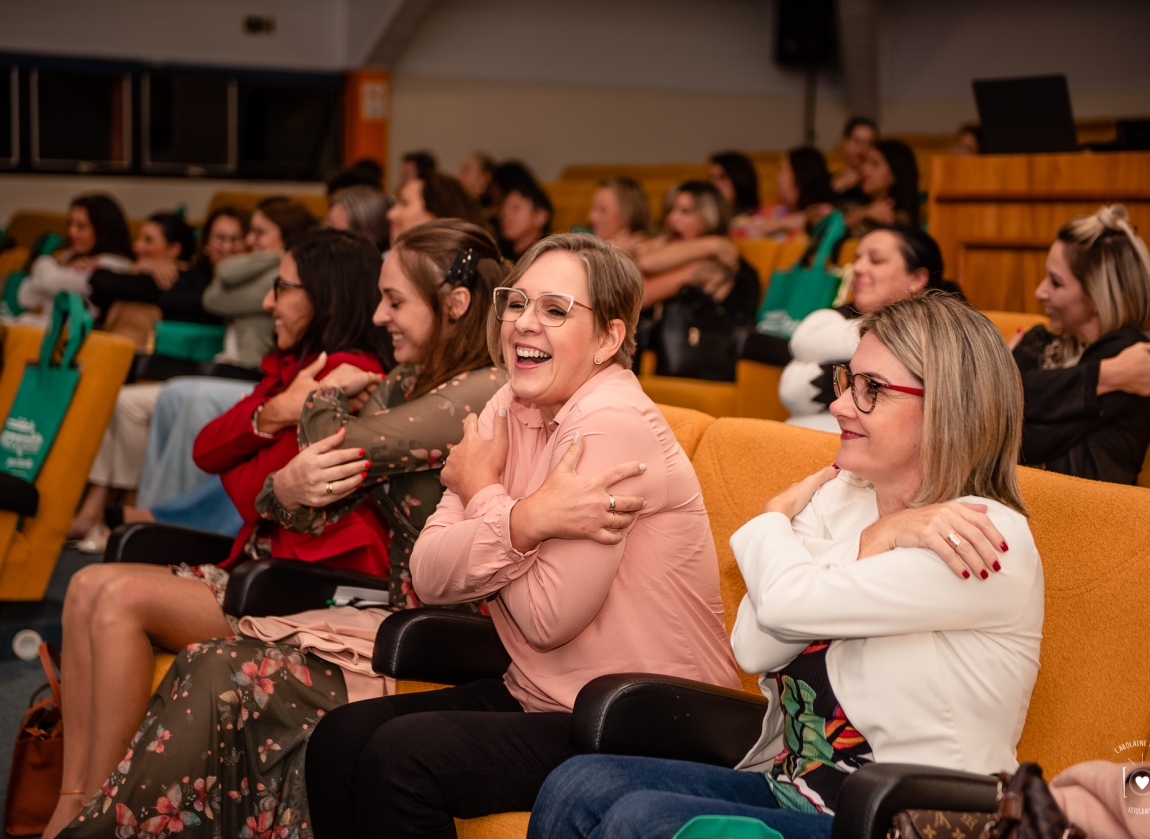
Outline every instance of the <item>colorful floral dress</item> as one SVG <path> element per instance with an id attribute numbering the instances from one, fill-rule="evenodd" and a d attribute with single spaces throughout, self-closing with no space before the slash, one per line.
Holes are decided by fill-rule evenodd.
<path id="1" fill-rule="evenodd" d="M 62 839 L 165 839 L 179 835 L 219 839 L 311 839 L 303 774 L 304 744 L 321 717 L 348 701 L 340 668 L 287 645 L 268 644 L 251 639 L 225 638 L 191 645 L 179 655 L 150 702 L 143 722 L 121 763 L 77 818 L 59 834 Z"/>
<path id="2" fill-rule="evenodd" d="M 827 673 L 826 654 L 831 642 L 821 641 L 811 644 L 787 666 L 775 674 L 781 704 L 785 717 L 784 725 L 785 747 L 765 775 L 780 806 L 795 811 L 833 815 L 840 789 L 847 776 L 864 764 L 873 761 L 871 747 L 863 736 L 850 724 L 836 698 Z"/>

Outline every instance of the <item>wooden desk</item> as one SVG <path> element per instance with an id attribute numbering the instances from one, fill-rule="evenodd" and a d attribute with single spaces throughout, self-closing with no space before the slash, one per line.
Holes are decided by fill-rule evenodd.
<path id="1" fill-rule="evenodd" d="M 1032 294 L 1045 274 L 1045 256 L 1060 226 L 1075 216 L 1093 213 L 1102 204 L 1125 203 L 1133 224 L 1146 236 L 1150 231 L 1150 152 L 1032 155 L 942 156 L 934 157 L 929 211 L 930 231 L 942 249 L 948 275 L 959 282 L 974 308 L 1041 313 L 1042 309 Z"/>

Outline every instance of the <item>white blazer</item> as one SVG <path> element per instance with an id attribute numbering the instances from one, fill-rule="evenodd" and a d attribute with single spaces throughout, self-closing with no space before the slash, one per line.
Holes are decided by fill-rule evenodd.
<path id="1" fill-rule="evenodd" d="M 729 540 L 749 591 L 740 605 L 732 639 L 736 659 L 746 672 L 763 673 L 759 683 L 769 703 L 760 740 L 736 768 L 764 771 L 783 747 L 783 717 L 773 675 L 815 640 L 832 640 L 826 659 L 830 683 L 848 719 L 870 743 L 876 761 L 916 763 L 980 773 L 1011 771 L 1017 767 L 1016 751 L 1038 670 L 1044 602 L 1041 562 L 1025 517 L 996 502 L 979 498 L 960 499 L 988 505 L 988 515 L 1007 540 L 1009 550 L 999 558 L 1002 570 L 985 579 L 960 579 L 931 550 L 899 548 L 858 561 L 859 533 L 878 518 L 874 488 L 845 472 L 823 485 L 792 523 L 780 513 L 761 514 L 739 529 Z"/>

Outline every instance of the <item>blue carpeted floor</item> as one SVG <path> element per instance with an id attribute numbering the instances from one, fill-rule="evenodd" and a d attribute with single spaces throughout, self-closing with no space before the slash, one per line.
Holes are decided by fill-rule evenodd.
<path id="1" fill-rule="evenodd" d="M 61 638 L 60 618 L 64 595 L 69 579 L 81 566 L 101 560 L 100 556 L 86 555 L 69 549 L 61 553 L 44 600 L 33 603 L 0 602 L 0 811 L 5 800 L 13 746 L 19 723 L 34 691 L 46 681 L 39 661 L 24 662 L 16 658 L 12 650 L 11 641 L 16 632 L 28 628 L 35 629 L 45 639 L 59 647 Z"/>

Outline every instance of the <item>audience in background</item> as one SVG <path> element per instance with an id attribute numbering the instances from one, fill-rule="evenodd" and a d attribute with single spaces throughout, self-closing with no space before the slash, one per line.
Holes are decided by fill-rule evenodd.
<path id="1" fill-rule="evenodd" d="M 1150 365 L 1150 259 L 1145 242 L 1130 224 L 1124 205 L 1111 205 L 1062 226 L 1046 260 L 1046 276 L 1035 292 L 1050 320 L 1050 327 L 1037 326 L 1013 341 L 1014 356 L 1022 373 L 1026 409 L 1022 451 L 1022 462 L 1080 477 L 1134 485 L 1150 443 L 1150 389 L 1145 372 Z"/>
<path id="2" fill-rule="evenodd" d="M 339 170 L 326 181 L 326 193 L 329 198 L 341 190 L 353 186 L 367 186 L 377 191 L 382 190 L 383 170 L 382 165 L 376 160 L 369 158 L 364 158 L 357 161 L 350 166 Z"/>
<path id="3" fill-rule="evenodd" d="M 647 195 L 642 185 L 633 179 L 624 177 L 615 177 L 600 181 L 593 195 L 588 220 L 591 229 L 598 238 L 629 251 L 633 250 L 650 236 L 650 208 Z"/>
<path id="4" fill-rule="evenodd" d="M 953 153 L 957 155 L 976 155 L 981 153 L 983 142 L 981 126 L 976 125 L 965 125 L 960 128 L 957 141 Z"/>
<path id="5" fill-rule="evenodd" d="M 121 271 L 98 269 L 89 278 L 91 305 L 101 311 L 96 322 L 100 327 L 133 339 L 140 350 L 146 350 L 155 321 L 160 318 L 164 320 L 218 325 L 221 318 L 205 311 L 202 302 L 203 293 L 211 281 L 214 265 L 205 256 L 193 261 L 197 251 L 194 233 L 181 216 L 171 213 L 155 213 L 143 224 L 135 243 L 136 261 Z M 233 216 L 223 223 L 222 235 L 229 235 L 233 251 L 242 245 L 241 226 Z"/>
<path id="6" fill-rule="evenodd" d="M 437 172 L 438 162 L 432 153 L 420 150 L 406 153 L 402 157 L 398 188 L 416 179 L 425 180 L 430 174 Z"/>
<path id="7" fill-rule="evenodd" d="M 833 211 L 836 198 L 830 183 L 830 177 L 822 151 L 810 146 L 791 149 L 782 160 L 777 178 L 778 203 L 772 207 L 765 207 L 760 215 L 753 218 L 745 233 L 748 238 L 768 236 L 782 240 L 811 228 Z"/>
<path id="8" fill-rule="evenodd" d="M 519 181 L 511 186 L 504 194 L 499 213 L 499 225 L 501 240 L 501 250 L 505 258 L 514 262 L 534 243 L 549 235 L 553 208 L 549 197 L 540 185 L 532 179 Z"/>
<path id="9" fill-rule="evenodd" d="M 41 256 L 34 261 L 28 276 L 21 283 L 17 292 L 18 304 L 26 310 L 50 311 L 57 293 L 64 290 L 76 292 L 87 300 L 90 293 L 88 282 L 91 273 L 98 268 L 125 269 L 132 263 L 133 253 L 128 226 L 118 203 L 108 195 L 94 194 L 77 197 L 69 206 L 67 244 L 64 250 L 52 256 Z"/>
<path id="10" fill-rule="evenodd" d="M 418 225 L 440 218 L 457 218 L 481 226 L 485 224 L 481 207 L 455 177 L 432 171 L 424 178 L 409 180 L 398 190 L 396 203 L 387 213 L 391 241 L 396 241 L 401 234 Z"/>
<path id="11" fill-rule="evenodd" d="M 980 774 L 1014 770 L 1016 750 L 1039 668 L 1044 603 L 1043 568 L 1028 523 L 1016 473 L 1023 408 L 1019 377 L 1000 335 L 988 319 L 957 300 L 939 296 L 902 301 L 866 316 L 851 364 L 840 367 L 833 411 L 843 431 L 836 461 L 774 497 L 729 540 L 746 586 L 730 642 L 744 672 L 758 673 L 767 704 L 761 737 L 735 769 L 685 761 L 610 755 L 576 756 L 549 775 L 532 809 L 528 839 L 671 838 L 696 815 L 738 816 L 761 820 L 787 838 L 829 839 L 845 780 L 866 763 L 910 763 Z"/>
<path id="12" fill-rule="evenodd" d="M 382 338 L 369 319 L 379 302 L 380 253 L 363 239 L 341 231 L 319 230 L 300 239 L 283 258 L 276 287 L 268 292 L 266 305 L 275 318 L 277 350 L 264 361 L 265 376 L 252 394 L 209 425 L 197 439 L 196 459 L 205 469 L 219 474 L 245 521 L 228 560 L 218 566 L 99 564 L 86 566 L 72 577 L 65 600 L 62 679 L 70 685 L 64 697 L 65 739 L 63 793 L 44 836 L 52 837 L 76 816 L 123 758 L 148 702 L 152 672 L 152 644 L 173 652 L 199 640 L 236 634 L 221 609 L 231 568 L 244 561 L 272 556 L 312 560 L 379 575 L 387 573 L 387 532 L 373 514 L 356 510 L 317 536 L 301 536 L 260 518 L 254 504 L 267 476 L 288 464 L 299 451 L 295 430 L 307 396 L 321 381 L 340 387 L 358 408 L 381 377 Z M 361 472 L 370 462 L 359 461 Z"/>
<path id="13" fill-rule="evenodd" d="M 489 208 L 491 203 L 490 187 L 493 180 L 496 165 L 493 159 L 485 153 L 479 152 L 474 152 L 464 157 L 460 165 L 457 177 L 469 193 L 485 210 Z"/>
<path id="14" fill-rule="evenodd" d="M 464 417 L 481 408 L 506 381 L 506 374 L 492 366 L 485 335 L 492 294 L 508 271 L 490 234 L 473 225 L 450 219 L 424 224 L 403 235 L 387 257 L 379 281 L 382 298 L 372 320 L 391 333 L 399 363 L 355 415 L 344 392 L 326 385 L 315 392 L 300 421 L 300 441 L 307 447 L 267 480 L 256 503 L 261 515 L 301 534 L 320 534 L 370 497 L 391 526 L 388 578 L 389 606 L 361 611 L 353 606 L 268 619 L 241 619 L 242 636 L 188 646 L 151 700 L 135 741 L 146 744 L 170 731 L 163 753 L 142 749 L 118 766 L 65 835 L 70 839 L 114 833 L 121 807 L 135 813 L 176 787 L 191 802 L 197 779 L 217 778 L 219 798 L 212 803 L 214 823 L 225 837 L 239 835 L 247 824 L 270 812 L 286 836 L 309 830 L 311 821 L 302 776 L 304 746 L 320 717 L 346 702 L 382 695 L 383 680 L 370 671 L 370 640 L 376 627 L 390 612 L 417 606 L 407 566 L 414 541 L 445 490 L 439 478 L 446 452 L 464 437 Z M 326 625 L 324 653 L 303 652 L 292 628 L 314 626 L 317 620 Z M 236 687 L 246 673 L 262 667 L 263 697 Z M 215 726 L 225 715 L 250 713 L 242 726 Z M 367 481 L 359 482 L 364 450 L 370 463 Z M 220 752 L 202 747 L 207 737 L 225 743 Z M 230 754 L 229 772 L 219 772 L 219 754 Z M 365 652 L 357 667 L 342 651 Z M 418 441 L 409 433 L 413 421 L 419 423 Z M 171 692 L 172 683 L 186 687 L 178 696 Z M 259 757 L 272 750 L 276 759 L 270 763 Z M 288 667 L 271 667 L 266 661 L 284 662 Z M 235 697 L 221 708 L 220 697 Z"/>
<path id="15" fill-rule="evenodd" d="M 962 297 L 957 285 L 943 278 L 944 266 L 941 251 L 934 239 L 917 227 L 897 226 L 873 230 L 858 243 L 851 280 L 853 296 L 850 305 L 815 311 L 800 322 L 789 342 L 770 335 L 755 333 L 746 337 L 742 357 L 784 367 L 779 386 L 780 401 L 790 413 L 788 424 L 838 433 L 838 421 L 827 410 L 836 398 L 832 368 L 834 364 L 849 361 L 859 342 L 860 315 L 868 315 L 889 304 L 935 291 L 946 292 Z"/>
<path id="16" fill-rule="evenodd" d="M 366 186 L 351 186 L 341 190 L 332 196 L 326 226 L 341 230 L 349 230 L 364 236 L 375 244 L 382 253 L 389 248 L 390 235 L 387 214 L 395 203 L 395 199 L 391 196 Z"/>
<path id="17" fill-rule="evenodd" d="M 878 128 L 876 122 L 866 117 L 855 116 L 849 119 L 842 130 L 841 147 L 846 159 L 846 166 L 841 170 L 833 175 L 832 186 L 840 202 L 851 203 L 866 203 L 867 197 L 862 188 L 863 170 L 870 148 L 878 138 Z"/>
<path id="18" fill-rule="evenodd" d="M 712 155 L 711 160 L 710 182 L 718 189 L 727 205 L 731 215 L 730 234 L 733 238 L 755 238 L 755 223 L 763 213 L 760 200 L 758 175 L 752 161 L 741 152 L 729 151 Z"/>
<path id="19" fill-rule="evenodd" d="M 248 254 L 238 254 L 222 261 L 217 267 L 213 281 L 203 293 L 204 310 L 223 317 L 226 326 L 223 352 L 217 360 L 248 368 L 258 368 L 263 358 L 274 344 L 272 319 L 263 308 L 263 300 L 274 283 L 282 254 L 294 239 L 315 226 L 316 220 L 301 204 L 285 197 L 271 197 L 261 201 L 253 212 L 247 237 Z"/>
<path id="20" fill-rule="evenodd" d="M 568 735 L 575 694 L 588 680 L 645 662 L 662 674 L 687 676 L 731 688 L 739 684 L 723 625 L 715 549 L 695 473 L 666 421 L 629 370 L 642 281 L 627 254 L 588 235 L 559 234 L 533 245 L 497 291 L 488 333 L 492 357 L 509 371 L 509 383 L 465 423 L 463 441 L 453 448 L 441 476 L 448 490 L 416 541 L 411 561 L 414 590 L 429 604 L 485 603 L 512 662 L 505 679 L 486 679 L 442 690 L 351 703 L 324 715 L 307 746 L 305 774 L 315 839 L 347 839 L 378 835 L 452 835 L 453 818 L 529 809 L 548 771 L 573 754 Z"/>
<path id="21" fill-rule="evenodd" d="M 848 200 L 843 201 L 844 213 L 852 236 L 859 237 L 877 225 L 896 224 L 918 226 L 920 222 L 919 173 L 915 155 L 908 145 L 898 140 L 881 140 L 874 143 L 868 151 L 862 169 L 861 188 L 867 199 L 856 205 Z"/>

